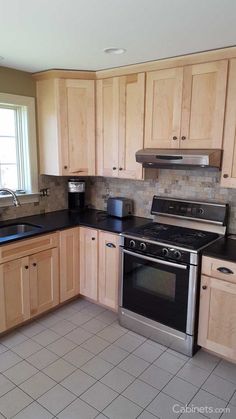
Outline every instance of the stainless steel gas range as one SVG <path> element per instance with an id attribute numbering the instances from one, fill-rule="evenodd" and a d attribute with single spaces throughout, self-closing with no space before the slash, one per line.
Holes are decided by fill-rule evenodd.
<path id="1" fill-rule="evenodd" d="M 147 337 L 192 357 L 197 347 L 196 343 L 198 303 L 200 277 L 201 250 L 224 235 L 226 231 L 227 214 L 228 206 L 224 204 L 205 203 L 164 198 L 153 196 L 151 213 L 158 216 L 158 222 L 150 222 L 146 225 L 129 230 L 122 234 L 121 252 L 121 274 L 119 304 L 119 318 L 120 324 Z"/>

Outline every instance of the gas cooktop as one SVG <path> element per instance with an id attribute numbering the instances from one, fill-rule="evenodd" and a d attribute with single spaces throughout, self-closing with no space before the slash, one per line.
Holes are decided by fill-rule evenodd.
<path id="1" fill-rule="evenodd" d="M 149 240 L 168 244 L 194 250 L 197 250 L 211 242 L 217 239 L 220 236 L 216 233 L 193 229 L 154 222 L 149 223 L 144 225 L 125 232 L 124 234 L 140 238 L 143 240 Z"/>

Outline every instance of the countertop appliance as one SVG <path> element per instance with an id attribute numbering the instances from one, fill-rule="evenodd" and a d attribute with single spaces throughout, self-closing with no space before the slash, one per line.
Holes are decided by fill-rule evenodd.
<path id="1" fill-rule="evenodd" d="M 108 215 L 120 218 L 124 218 L 132 215 L 133 213 L 133 204 L 131 199 L 123 197 L 109 197 L 107 203 L 107 211 Z"/>
<path id="2" fill-rule="evenodd" d="M 151 213 L 158 216 L 158 222 L 153 221 L 139 227 L 123 232 L 121 240 L 121 274 L 119 302 L 119 320 L 121 325 L 191 357 L 196 350 L 198 302 L 200 279 L 201 250 L 210 244 L 224 236 L 226 232 L 228 205 L 189 201 L 153 196 Z"/>
<path id="3" fill-rule="evenodd" d="M 68 182 L 68 206 L 69 210 L 77 212 L 80 212 L 84 211 L 85 207 L 85 181 L 83 180 L 73 179 L 69 179 Z"/>
<path id="4" fill-rule="evenodd" d="M 180 169 L 188 169 L 209 168 L 220 169 L 221 165 L 222 157 L 222 150 L 218 149 L 203 150 L 183 149 L 156 149 L 146 148 L 148 149 L 143 149 L 136 152 L 136 161 L 142 164 L 144 168 L 157 168 Z"/>

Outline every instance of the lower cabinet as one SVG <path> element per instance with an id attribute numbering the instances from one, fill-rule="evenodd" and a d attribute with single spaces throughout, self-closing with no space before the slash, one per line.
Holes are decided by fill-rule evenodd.
<path id="1" fill-rule="evenodd" d="M 23 322 L 30 318 L 30 295 L 29 291 L 30 287 L 29 283 L 30 279 L 29 268 L 29 257 L 19 259 L 4 263 L 0 265 L 0 333 Z"/>
<path id="2" fill-rule="evenodd" d="M 59 277 L 58 254 L 58 249 L 56 248 L 43 251 L 34 255 L 29 257 L 30 273 L 30 312 L 31 316 L 37 315 L 59 304 Z"/>
<path id="3" fill-rule="evenodd" d="M 229 267 L 227 262 L 215 260 L 210 258 L 205 258 L 207 262 L 205 262 L 203 256 L 203 271 L 205 265 L 207 270 L 211 270 L 219 274 L 219 278 L 202 274 L 201 280 L 200 307 L 199 320 L 198 344 L 203 347 L 221 356 L 236 362 L 236 282 L 234 279 L 235 273 L 232 268 L 232 262 Z M 226 277 L 224 281 L 222 275 Z M 233 279 L 228 280 L 229 277 Z"/>
<path id="4" fill-rule="evenodd" d="M 118 235 L 105 232 L 99 232 L 99 272 L 98 281 L 99 285 L 98 290 L 98 301 L 102 304 L 117 311 L 118 305 L 118 288 L 119 266 L 119 239 Z"/>
<path id="5" fill-rule="evenodd" d="M 97 301 L 98 293 L 98 231 L 90 228 L 80 227 L 79 239 L 80 247 L 80 294 L 89 298 L 93 300 Z"/>
<path id="6" fill-rule="evenodd" d="M 67 229 L 60 232 L 60 296 L 60 302 L 63 302 L 79 294 L 80 287 L 79 274 L 79 228 L 75 228 Z"/>

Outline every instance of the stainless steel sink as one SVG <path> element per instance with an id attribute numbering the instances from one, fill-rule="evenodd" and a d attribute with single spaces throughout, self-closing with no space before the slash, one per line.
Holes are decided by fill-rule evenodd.
<path id="1" fill-rule="evenodd" d="M 20 223 L 22 224 L 13 224 L 6 226 L 0 227 L 0 238 L 4 238 L 15 235 L 21 235 L 26 233 L 35 231 L 42 228 L 41 226 L 30 224 L 24 223 Z"/>

